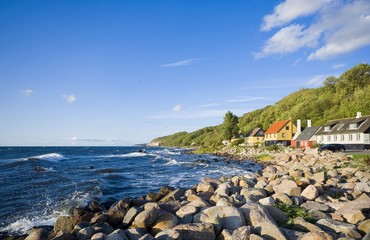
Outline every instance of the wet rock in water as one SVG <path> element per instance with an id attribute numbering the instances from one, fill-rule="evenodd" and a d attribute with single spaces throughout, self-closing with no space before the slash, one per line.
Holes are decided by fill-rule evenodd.
<path id="1" fill-rule="evenodd" d="M 108 235 L 109 234 L 110 234 L 116 230 L 107 223 L 96 223 L 93 227 L 95 231 L 96 232 L 100 232 Z"/>
<path id="2" fill-rule="evenodd" d="M 102 212 L 106 210 L 104 207 L 105 206 L 100 205 L 100 203 L 96 201 L 92 201 L 87 207 L 88 210 L 95 213 Z"/>
<path id="3" fill-rule="evenodd" d="M 92 218 L 90 222 L 92 223 L 90 224 L 103 223 L 104 223 L 108 221 L 109 217 L 109 215 L 108 214 L 104 214 L 100 213 L 101 214 L 98 214 L 94 217 Z"/>
<path id="4" fill-rule="evenodd" d="M 214 232 L 214 228 L 212 224 L 208 223 L 191 223 L 193 224 L 188 224 L 178 225 L 172 230 L 176 230 L 180 234 L 180 238 L 184 240 L 215 240 L 216 236 Z"/>
<path id="5" fill-rule="evenodd" d="M 158 193 L 154 193 L 150 192 L 150 194 L 149 192 L 145 198 L 145 200 L 152 201 L 158 201 L 163 197 L 162 195 Z"/>

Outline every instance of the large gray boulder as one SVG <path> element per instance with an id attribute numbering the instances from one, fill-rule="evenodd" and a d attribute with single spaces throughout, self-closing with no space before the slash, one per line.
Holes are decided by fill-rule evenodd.
<path id="1" fill-rule="evenodd" d="M 257 203 L 250 203 L 244 205 L 240 208 L 242 211 L 246 219 L 248 225 L 252 225 L 259 234 L 260 235 L 268 239 L 287 239 L 277 226 L 276 222 L 274 220 L 267 209 L 263 206 Z"/>
<path id="2" fill-rule="evenodd" d="M 190 224 L 184 224 L 178 225 L 172 229 L 176 231 L 180 233 L 180 239 L 185 240 L 215 240 L 216 238 L 213 225 L 209 223 L 194 223 Z"/>
<path id="3" fill-rule="evenodd" d="M 352 238 L 361 238 L 361 234 L 359 234 L 356 230 L 356 225 L 341 222 L 331 219 L 321 219 L 315 224 L 318 226 L 324 231 L 327 232 L 331 232 L 339 234 L 343 234 L 347 237 Z"/>
<path id="4" fill-rule="evenodd" d="M 277 193 L 285 193 L 289 195 L 290 196 L 299 196 L 301 192 L 301 188 L 296 185 L 295 181 L 284 179 L 280 184 L 273 187 L 274 192 Z"/>
<path id="5" fill-rule="evenodd" d="M 302 192 L 300 196 L 302 196 L 305 200 L 309 200 L 312 201 L 316 199 L 319 195 L 319 193 L 316 187 L 312 185 L 310 185 L 306 187 Z"/>
<path id="6" fill-rule="evenodd" d="M 160 215 L 159 216 L 154 223 L 152 227 L 152 234 L 155 235 L 162 231 L 167 229 L 171 229 L 177 225 L 178 224 L 178 220 L 177 217 L 170 213 L 169 212 L 161 211 Z"/>
<path id="7" fill-rule="evenodd" d="M 210 223 L 214 225 L 215 231 L 217 235 L 222 231 L 222 229 L 234 230 L 246 225 L 245 219 L 242 212 L 238 208 L 232 207 L 225 207 L 215 206 L 206 209 L 202 211 L 194 216 L 194 223 Z"/>
<path id="8" fill-rule="evenodd" d="M 116 230 L 110 234 L 108 235 L 107 240 L 128 240 L 128 239 L 124 231 L 125 230 L 119 229 Z"/>
<path id="9" fill-rule="evenodd" d="M 137 228 L 147 228 L 152 226 L 155 222 L 159 216 L 160 212 L 161 211 L 155 208 L 151 208 L 140 213 L 136 216 L 134 222 L 133 221 L 133 226 Z"/>

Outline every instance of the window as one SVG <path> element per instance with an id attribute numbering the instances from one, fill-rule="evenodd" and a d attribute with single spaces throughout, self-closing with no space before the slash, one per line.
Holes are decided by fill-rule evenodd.
<path id="1" fill-rule="evenodd" d="M 341 135 L 341 141 L 344 141 L 344 135 Z"/>
<path id="2" fill-rule="evenodd" d="M 282 133 L 282 137 L 285 138 L 286 137 L 286 133 Z"/>
<path id="3" fill-rule="evenodd" d="M 278 137 L 277 136 L 276 132 L 274 135 L 274 138 Z"/>
<path id="4" fill-rule="evenodd" d="M 349 134 L 349 141 L 352 141 L 353 139 L 352 134 Z"/>
<path id="5" fill-rule="evenodd" d="M 359 128 L 358 127 L 357 123 L 351 123 L 350 125 L 349 123 L 349 129 L 351 130 Z"/>
<path id="6" fill-rule="evenodd" d="M 286 126 L 286 130 L 289 130 L 289 126 Z"/>
<path id="7" fill-rule="evenodd" d="M 360 134 L 356 134 L 356 140 L 359 141 L 360 141 L 361 137 L 361 135 Z"/>
<path id="8" fill-rule="evenodd" d="M 331 130 L 330 126 L 325 126 L 324 128 L 324 132 L 329 132 Z"/>
<path id="9" fill-rule="evenodd" d="M 327 136 L 328 141 L 331 141 L 331 136 Z"/>
<path id="10" fill-rule="evenodd" d="M 338 124 L 337 129 L 338 130 L 340 130 L 343 126 L 343 124 Z"/>
<path id="11" fill-rule="evenodd" d="M 334 141 L 337 141 L 337 135 L 334 136 Z"/>

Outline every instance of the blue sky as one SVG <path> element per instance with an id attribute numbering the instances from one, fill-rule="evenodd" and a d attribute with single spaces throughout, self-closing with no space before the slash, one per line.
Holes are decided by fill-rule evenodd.
<path id="1" fill-rule="evenodd" d="M 183 131 L 192 131 L 206 126 L 219 125 L 228 109 L 238 115 L 269 105 L 298 89 L 319 86 L 327 76 L 337 76 L 358 63 L 370 63 L 370 2 L 366 0 L 287 0 L 281 1 L 259 0 L 155 0 L 107 0 L 1 0 L 0 5 L 0 145 L 128 145 L 147 142 L 156 137 Z"/>

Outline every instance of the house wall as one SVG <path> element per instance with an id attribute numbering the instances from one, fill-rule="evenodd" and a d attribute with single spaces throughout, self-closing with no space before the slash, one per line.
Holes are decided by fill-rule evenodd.
<path id="1" fill-rule="evenodd" d="M 258 137 L 248 137 L 246 138 L 246 142 L 248 146 L 254 146 L 258 144 L 259 143 L 264 142 L 264 137 L 260 136 Z"/>
<path id="2" fill-rule="evenodd" d="M 293 137 L 297 130 L 297 128 L 295 124 L 294 125 L 292 121 L 289 121 L 278 133 L 266 134 L 265 135 L 265 141 L 273 141 L 277 140 L 286 141 L 290 141 Z M 288 130 L 287 128 L 288 126 Z"/>
<path id="3" fill-rule="evenodd" d="M 359 133 L 353 133 L 352 134 L 348 134 L 328 135 L 323 135 L 317 136 L 317 142 L 321 144 L 333 143 L 344 144 L 370 144 L 370 139 L 369 134 Z"/>

